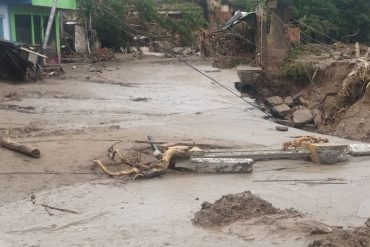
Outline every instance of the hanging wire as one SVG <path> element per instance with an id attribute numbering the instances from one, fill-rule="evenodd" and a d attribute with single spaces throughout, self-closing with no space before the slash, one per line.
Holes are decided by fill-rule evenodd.
<path id="1" fill-rule="evenodd" d="M 213 82 L 233 95 L 255 108 L 260 109 L 266 116 L 271 117 L 271 114 L 268 113 L 263 111 L 261 109 L 258 105 L 248 101 L 243 97 L 239 94 L 235 92 L 231 89 L 226 86 L 222 83 L 195 67 L 185 60 L 178 56 L 172 51 L 157 43 L 158 46 L 165 51 L 173 56 L 178 60 L 200 74 L 209 79 Z M 119 18 L 115 15 L 109 10 L 102 6 L 101 9 L 114 18 L 122 24 L 130 29 L 140 35 L 146 35 L 144 32 L 137 30 L 126 23 Z M 129 33 L 133 36 L 135 36 L 136 35 L 131 32 L 127 32 Z"/>

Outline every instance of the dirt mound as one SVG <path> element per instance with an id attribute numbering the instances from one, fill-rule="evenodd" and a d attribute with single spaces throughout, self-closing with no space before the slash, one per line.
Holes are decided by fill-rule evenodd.
<path id="1" fill-rule="evenodd" d="M 338 228 L 333 230 L 332 232 L 321 239 L 313 241 L 308 247 L 354 247 L 352 246 L 361 247 L 366 247 L 370 246 L 370 218 L 366 221 L 364 226 L 357 227 L 347 230 L 340 229 Z"/>
<path id="2" fill-rule="evenodd" d="M 240 220 L 248 220 L 253 218 L 262 216 L 269 215 L 292 213 L 294 211 L 281 210 L 275 207 L 270 203 L 257 196 L 253 195 L 250 191 L 242 192 L 243 193 L 224 195 L 218 200 L 213 203 L 203 202 L 201 206 L 202 207 L 200 211 L 196 212 L 192 222 L 196 224 L 208 227 L 215 226 L 219 226 L 226 225 L 235 221 Z"/>

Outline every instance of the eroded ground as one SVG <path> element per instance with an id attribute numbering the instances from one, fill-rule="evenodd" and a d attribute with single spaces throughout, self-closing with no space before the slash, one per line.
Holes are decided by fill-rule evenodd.
<path id="1" fill-rule="evenodd" d="M 146 146 L 134 140 L 146 140 L 147 135 L 152 135 L 158 140 L 178 142 L 184 141 L 234 147 L 278 147 L 291 136 L 302 135 L 304 131 L 291 129 L 287 132 L 276 132 L 274 123 L 263 119 L 263 114 L 213 83 L 208 79 L 172 59 L 145 58 L 141 61 L 122 56 L 121 61 L 104 64 L 66 66 L 65 78 L 51 79 L 35 83 L 17 84 L 0 83 L 0 99 L 7 95 L 0 104 L 0 128 L 18 141 L 30 143 L 41 149 L 42 158 L 35 160 L 0 148 L 0 218 L 1 246 L 222 246 L 230 243 L 234 246 L 306 246 L 309 240 L 301 235 L 291 239 L 291 230 L 280 233 L 275 229 L 255 230 L 244 231 L 242 226 L 236 225 L 225 230 L 209 230 L 194 226 L 191 222 L 194 212 L 198 210 L 202 201 L 213 201 L 226 193 L 237 193 L 248 190 L 281 208 L 293 207 L 315 219 L 333 225 L 344 225 L 361 224 L 370 216 L 369 195 L 370 164 L 368 158 L 354 159 L 347 163 L 331 166 L 320 166 L 302 161 L 258 162 L 252 175 L 207 175 L 172 172 L 159 179 L 135 181 L 108 178 L 98 169 L 91 169 L 91 159 L 105 156 L 107 147 L 117 141 L 124 141 L 119 145 L 121 149 Z M 208 61 L 195 60 L 190 63 L 232 88 L 238 77 L 234 70 L 214 70 Z M 329 178 L 339 178 L 345 182 L 340 184 L 296 182 L 259 182 L 255 180 L 284 179 L 317 179 L 325 181 Z M 76 211 L 78 215 L 53 210 L 51 215 L 42 207 L 42 203 Z M 336 138 L 329 137 L 332 142 L 349 142 Z M 35 205 L 30 200 L 31 194 L 36 197 Z"/>

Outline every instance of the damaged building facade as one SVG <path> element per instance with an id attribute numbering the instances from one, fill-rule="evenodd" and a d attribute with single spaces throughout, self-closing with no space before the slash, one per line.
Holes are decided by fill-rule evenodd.
<path id="1" fill-rule="evenodd" d="M 53 2 L 52 0 L 0 0 L 0 38 L 16 42 L 24 43 L 33 47 L 36 51 L 40 50 L 44 38 L 49 17 L 50 10 Z M 62 36 L 64 23 L 62 16 L 63 11 L 75 11 L 77 7 L 76 0 L 58 0 L 57 10 L 51 31 L 46 54 L 49 58 L 49 63 L 59 63 L 61 60 Z"/>

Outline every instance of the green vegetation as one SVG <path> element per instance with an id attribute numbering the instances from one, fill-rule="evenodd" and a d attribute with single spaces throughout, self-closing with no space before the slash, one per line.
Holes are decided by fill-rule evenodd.
<path id="1" fill-rule="evenodd" d="M 301 86 L 305 86 L 309 84 L 311 82 L 315 69 L 312 64 L 301 62 L 296 61 L 292 61 L 284 64 L 281 69 L 281 76 Z"/>
<path id="2" fill-rule="evenodd" d="M 164 0 L 160 2 L 152 0 L 104 0 L 100 1 L 82 0 L 78 0 L 79 8 L 79 16 L 87 25 L 90 14 L 92 21 L 92 28 L 96 30 L 99 37 L 104 45 L 116 49 L 132 45 L 133 36 L 138 35 L 145 35 L 152 24 L 158 23 L 161 27 L 169 32 L 174 37 L 178 37 L 183 45 L 190 45 L 194 40 L 194 31 L 206 25 L 201 8 L 197 5 L 191 2 L 185 3 L 179 0 Z M 138 13 L 138 17 L 141 25 L 140 27 L 131 28 L 128 19 L 128 11 Z M 173 19 L 167 15 L 159 14 L 159 10 L 174 10 L 182 12 L 180 19 Z"/>
<path id="3" fill-rule="evenodd" d="M 348 41 L 370 42 L 370 0 L 280 0 L 279 4 L 285 8 L 290 9 L 292 17 L 300 24 L 302 31 L 302 37 L 310 42 L 321 42 L 330 43 L 343 40 Z M 235 7 L 246 11 L 253 10 L 257 5 L 266 6 L 268 0 L 235 0 L 231 2 Z"/>

